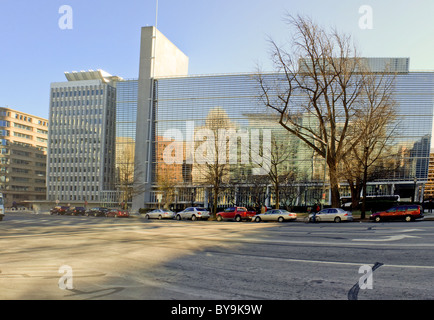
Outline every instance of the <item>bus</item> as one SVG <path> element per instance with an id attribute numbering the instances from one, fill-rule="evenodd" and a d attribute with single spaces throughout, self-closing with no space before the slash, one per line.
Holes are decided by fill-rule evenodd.
<path id="1" fill-rule="evenodd" d="M 0 193 L 0 222 L 3 218 L 5 213 L 4 206 L 4 202 L 3 193 Z"/>
<path id="2" fill-rule="evenodd" d="M 379 203 L 383 202 L 386 206 L 390 204 L 398 203 L 400 200 L 400 196 L 398 195 L 379 195 L 375 196 L 367 196 L 366 199 L 366 204 Z M 341 198 L 341 203 L 343 208 L 351 208 L 352 202 L 352 201 L 351 197 L 348 197 L 344 196 L 342 197 Z M 360 198 L 359 206 L 361 205 L 363 197 Z"/>

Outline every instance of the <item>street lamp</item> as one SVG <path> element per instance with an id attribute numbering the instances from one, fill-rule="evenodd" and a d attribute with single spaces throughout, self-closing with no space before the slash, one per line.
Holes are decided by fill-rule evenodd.
<path id="1" fill-rule="evenodd" d="M 176 213 L 177 209 L 178 195 L 179 193 L 178 188 L 175 188 L 174 192 L 175 200 L 175 210 L 174 210 Z"/>
<path id="2" fill-rule="evenodd" d="M 417 191 L 417 178 L 415 175 L 414 180 L 414 190 L 413 199 L 413 203 L 417 202 L 416 201 Z"/>
<path id="3" fill-rule="evenodd" d="M 192 188 L 191 193 L 191 205 L 193 208 L 194 204 L 195 196 L 196 192 L 196 188 Z"/>
<path id="4" fill-rule="evenodd" d="M 321 208 L 323 208 L 325 203 L 326 195 L 326 190 L 325 186 L 326 176 L 327 165 L 328 149 L 328 143 L 317 137 L 313 135 L 312 134 L 312 138 L 321 143 L 325 146 L 324 168 L 323 183 L 322 191 Z"/>
<path id="5" fill-rule="evenodd" d="M 328 144 L 325 142 L 324 142 L 321 140 L 325 145 L 325 151 L 324 168 L 323 185 L 322 203 L 322 207 L 324 206 L 326 197 L 326 190 L 325 186 L 326 176 L 327 163 L 328 151 Z"/>

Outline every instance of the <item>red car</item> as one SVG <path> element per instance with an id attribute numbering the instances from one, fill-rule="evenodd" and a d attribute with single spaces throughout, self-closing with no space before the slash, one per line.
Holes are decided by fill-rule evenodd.
<path id="1" fill-rule="evenodd" d="M 244 220 L 249 220 L 257 213 L 254 211 L 249 211 L 244 207 L 231 207 L 226 209 L 222 212 L 217 212 L 216 217 L 217 221 L 228 220 L 234 220 L 238 222 Z"/>
<path id="2" fill-rule="evenodd" d="M 114 209 L 110 209 L 106 214 L 107 217 L 129 217 L 129 215 L 128 211 L 124 210 Z"/>
<path id="3" fill-rule="evenodd" d="M 55 206 L 55 207 L 50 209 L 50 214 L 53 215 L 57 214 L 58 215 L 65 215 L 69 209 L 69 206 Z"/>
<path id="4" fill-rule="evenodd" d="M 416 219 L 424 217 L 422 207 L 419 205 L 402 205 L 400 206 L 396 206 L 391 208 L 387 210 L 374 213 L 370 216 L 370 220 L 377 222 L 385 220 L 398 220 L 413 221 Z"/>

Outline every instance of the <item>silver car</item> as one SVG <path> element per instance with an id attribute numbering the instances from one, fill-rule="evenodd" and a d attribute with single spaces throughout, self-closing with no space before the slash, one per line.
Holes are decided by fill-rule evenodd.
<path id="1" fill-rule="evenodd" d="M 316 214 L 313 213 L 309 215 L 309 221 L 313 221 L 313 218 L 315 214 L 315 222 L 319 222 L 328 221 L 334 222 L 349 221 L 353 221 L 353 217 L 351 213 L 340 208 L 328 208 L 320 211 L 316 213 Z"/>
<path id="2" fill-rule="evenodd" d="M 161 209 L 156 209 L 146 213 L 145 218 L 148 219 L 172 219 L 175 217 L 175 213 L 173 211 Z"/>
<path id="3" fill-rule="evenodd" d="M 280 209 L 273 209 L 264 213 L 258 214 L 252 217 L 251 220 L 256 222 L 265 221 L 276 221 L 280 222 L 287 221 L 291 221 L 296 220 L 297 216 L 296 213 L 293 213 L 286 210 Z"/>
<path id="4" fill-rule="evenodd" d="M 202 207 L 189 207 L 184 210 L 177 213 L 176 215 L 176 219 L 179 220 L 186 219 L 190 219 L 194 221 L 198 219 L 207 220 L 210 216 L 210 215 L 209 211 Z"/>

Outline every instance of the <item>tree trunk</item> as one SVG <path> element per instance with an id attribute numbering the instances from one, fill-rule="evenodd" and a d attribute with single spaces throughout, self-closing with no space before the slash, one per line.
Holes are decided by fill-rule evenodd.
<path id="1" fill-rule="evenodd" d="M 329 176 L 330 180 L 331 198 L 331 206 L 334 208 L 339 208 L 340 206 L 340 202 L 339 183 L 338 172 L 336 163 L 329 163 Z"/>
<path id="2" fill-rule="evenodd" d="M 352 209 L 356 209 L 358 206 L 360 202 L 360 192 L 362 189 L 362 184 L 360 180 L 358 178 L 354 180 L 356 181 L 351 180 L 347 180 L 350 187 L 351 197 L 351 207 Z"/>
<path id="3" fill-rule="evenodd" d="M 213 191 L 214 194 L 213 201 L 212 218 L 214 218 L 216 217 L 218 202 L 218 197 L 219 191 L 218 193 L 219 186 L 214 186 Z"/>
<path id="4" fill-rule="evenodd" d="M 275 190 L 275 209 L 279 209 L 280 203 L 279 186 L 279 185 L 280 184 L 276 183 L 274 188 Z"/>
<path id="5" fill-rule="evenodd" d="M 367 181 L 368 169 L 366 165 L 364 169 L 363 182 L 363 195 L 361 213 L 361 219 L 365 219 L 366 213 L 366 206 L 367 188 Z"/>

